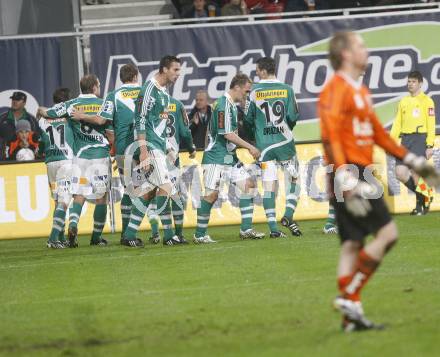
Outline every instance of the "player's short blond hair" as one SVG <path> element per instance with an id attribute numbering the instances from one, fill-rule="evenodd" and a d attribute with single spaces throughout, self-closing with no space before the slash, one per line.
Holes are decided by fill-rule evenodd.
<path id="1" fill-rule="evenodd" d="M 350 48 L 351 44 L 351 38 L 356 34 L 351 31 L 341 31 L 335 33 L 330 41 L 329 46 L 329 54 L 328 56 L 332 67 L 335 71 L 340 69 L 342 65 L 343 60 L 342 55 L 342 51 Z"/>

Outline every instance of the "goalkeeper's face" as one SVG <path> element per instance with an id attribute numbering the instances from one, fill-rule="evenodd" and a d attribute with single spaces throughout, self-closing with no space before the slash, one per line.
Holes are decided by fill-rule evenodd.
<path id="1" fill-rule="evenodd" d="M 177 62 L 172 62 L 169 68 L 164 67 L 164 72 L 166 76 L 168 84 L 169 83 L 175 83 L 178 78 L 180 75 L 181 68 L 181 64 Z"/>

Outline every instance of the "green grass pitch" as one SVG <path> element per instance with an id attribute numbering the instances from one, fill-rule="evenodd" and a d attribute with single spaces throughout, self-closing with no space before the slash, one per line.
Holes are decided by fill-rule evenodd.
<path id="1" fill-rule="evenodd" d="M 167 247 L 147 245 L 145 249 L 121 248 L 118 235 L 110 236 L 111 247 L 89 247 L 87 237 L 81 237 L 79 249 L 51 250 L 45 249 L 45 239 L 0 241 L 0 356 L 411 356 L 440 356 L 440 213 L 431 213 L 423 217 L 395 216 L 400 232 L 400 240 L 363 292 L 364 306 L 368 318 L 388 325 L 387 330 L 343 335 L 339 330 L 340 316 L 330 308 L 336 293 L 335 269 L 340 244 L 336 237 L 321 235 L 322 221 L 299 222 L 304 233 L 303 238 L 292 237 L 283 240 L 239 241 L 237 226 L 210 228 L 210 235 L 219 241 L 216 245 Z M 193 229 L 187 229 L 186 238 L 192 237 Z M 259 229 L 267 231 L 266 225 L 256 225 Z"/>

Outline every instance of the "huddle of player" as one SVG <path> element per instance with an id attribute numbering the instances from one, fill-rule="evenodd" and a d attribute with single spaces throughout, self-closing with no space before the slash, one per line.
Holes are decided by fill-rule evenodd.
<path id="1" fill-rule="evenodd" d="M 80 84 L 82 94 L 77 98 L 59 103 L 50 109 L 40 108 L 38 112 L 40 123 L 46 145 L 46 159 L 49 179 L 56 205 L 48 248 L 77 247 L 77 225 L 85 199 L 95 201 L 94 226 L 90 244 L 104 246 L 108 243 L 102 236 L 107 212 L 109 181 L 111 175 L 110 142 L 114 147 L 117 164 L 125 189 L 121 204 L 122 224 L 121 244 L 132 247 L 144 247 L 143 241 L 136 236 L 145 214 L 149 216 L 153 229 L 151 243 L 161 242 L 157 227 L 157 216 L 162 221 L 164 245 L 187 244 L 182 231 L 185 197 L 181 189 L 178 153 L 181 139 L 185 142 L 192 158 L 196 154 L 188 128 L 188 119 L 182 104 L 168 94 L 167 87 L 176 81 L 180 72 L 180 60 L 172 55 L 161 58 L 158 72 L 140 87 L 138 83 L 138 69 L 132 65 L 124 65 L 119 73 L 123 86 L 108 94 L 104 101 L 98 98 L 100 90 L 99 80 L 93 75 L 82 77 Z M 319 98 L 318 111 L 326 162 L 334 168 L 328 175 L 330 204 L 329 219 L 324 229 L 328 233 L 340 233 L 341 247 L 338 269 L 338 283 L 340 294 L 333 303 L 342 315 L 343 331 L 354 331 L 382 328 L 365 318 L 359 293 L 397 240 L 397 229 L 384 202 L 382 193 L 370 182 L 373 147 L 376 143 L 435 187 L 440 184 L 440 175 L 423 157 L 415 155 L 389 137 L 374 112 L 369 90 L 358 81 L 367 66 L 368 52 L 360 36 L 351 32 L 339 32 L 330 40 L 329 59 L 335 73 L 325 86 Z M 222 181 L 230 181 L 240 199 L 241 223 L 239 236 L 243 239 L 261 239 L 265 235 L 252 229 L 253 202 L 256 192 L 255 179 L 237 157 L 236 147 L 246 148 L 255 160 L 254 170 L 260 170 L 264 191 L 263 204 L 270 230 L 270 237 L 277 238 L 287 236 L 277 228 L 275 212 L 275 191 L 278 184 L 278 168 L 283 169 L 287 180 L 286 209 L 280 223 L 296 236 L 302 235 L 293 217 L 299 196 L 298 165 L 292 132 L 299 115 L 293 89 L 275 79 L 275 60 L 266 57 L 257 60 L 256 73 L 260 80 L 254 85 L 245 74 L 237 74 L 224 94 L 214 104 L 208 131 L 208 143 L 202 161 L 204 192 L 197 214 L 197 226 L 192 242 L 202 244 L 215 242 L 207 233 L 212 206 L 218 198 Z M 255 146 L 237 136 L 237 102 L 244 106 L 244 123 L 255 139 Z M 64 238 L 64 221 L 72 194 L 73 200 L 69 215 L 68 240 Z M 365 237 L 370 234 L 375 237 L 365 245 Z"/>
<path id="2" fill-rule="evenodd" d="M 186 202 L 185 190 L 180 178 L 179 151 L 181 140 L 185 143 L 191 158 L 195 158 L 195 149 L 188 126 L 188 118 L 182 103 L 168 94 L 167 87 L 176 81 L 180 73 L 180 60 L 172 55 L 161 58 L 157 74 L 140 86 L 138 82 L 138 69 L 132 64 L 123 65 L 120 70 L 121 87 L 109 93 L 104 100 L 100 99 L 100 84 L 96 75 L 86 75 L 80 80 L 81 96 L 70 100 L 56 96 L 56 104 L 51 108 L 39 108 L 38 115 L 44 144 L 48 175 L 53 197 L 56 203 L 52 228 L 47 245 L 51 248 L 78 247 L 77 226 L 85 200 L 95 203 L 93 231 L 90 244 L 104 246 L 109 243 L 101 236 L 107 215 L 109 183 L 111 176 L 110 148 L 112 147 L 121 179 L 125 190 L 121 203 L 122 229 L 120 244 L 140 248 L 145 244 L 136 235 L 144 216 L 148 215 L 152 229 L 151 243 L 159 243 L 158 217 L 162 221 L 164 245 L 187 244 L 183 234 L 183 218 Z M 257 62 L 256 73 L 261 80 L 254 86 L 248 76 L 238 73 L 232 80 L 228 90 L 213 105 L 213 115 L 208 131 L 208 143 L 203 156 L 204 195 L 197 211 L 197 227 L 193 239 L 193 243 L 214 243 L 207 230 L 211 209 L 218 197 L 221 184 L 226 181 L 233 185 L 239 198 L 242 221 L 239 236 L 243 239 L 262 239 L 265 235 L 252 229 L 253 200 L 257 192 L 255 178 L 249 171 L 261 170 L 264 192 L 263 203 L 272 238 L 287 237 L 278 229 L 275 214 L 275 191 L 278 186 L 278 168 L 283 169 L 288 181 L 285 212 L 281 222 L 295 237 L 302 234 L 293 218 L 299 196 L 298 167 L 292 130 L 299 116 L 295 96 L 291 87 L 275 79 L 275 61 L 271 58 L 262 58 Z M 241 103 L 245 112 L 245 126 L 254 134 L 256 147 L 237 136 L 237 103 Z M 236 146 L 247 149 L 256 161 L 251 169 L 238 161 Z M 336 233 L 333 214 L 330 210 L 329 219 L 324 229 L 324 233 Z M 68 240 L 64 236 L 66 212 L 73 195 L 73 201 L 69 210 Z"/>

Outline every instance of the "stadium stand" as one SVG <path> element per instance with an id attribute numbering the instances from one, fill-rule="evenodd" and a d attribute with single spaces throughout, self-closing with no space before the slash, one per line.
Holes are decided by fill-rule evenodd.
<path id="1" fill-rule="evenodd" d="M 111 4 L 89 5 L 82 5 L 81 9 L 82 25 L 88 29 L 95 29 L 110 26 L 117 24 L 125 24 L 163 20 L 171 19 L 175 16 L 176 11 L 170 0 L 145 0 L 141 1 L 119 0 L 112 0 Z"/>

